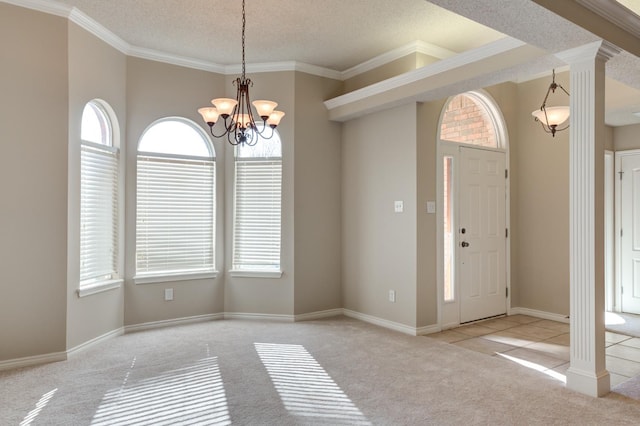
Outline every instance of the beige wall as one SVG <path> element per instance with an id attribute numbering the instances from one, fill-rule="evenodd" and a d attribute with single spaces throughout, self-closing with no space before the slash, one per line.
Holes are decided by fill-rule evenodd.
<path id="1" fill-rule="evenodd" d="M 2 276 L 0 283 L 0 360 L 4 360 L 64 351 L 66 347 L 66 309 L 67 187 L 68 95 L 67 54 L 67 19 L 60 18 L 0 3 L 0 50 L 2 57 L 0 76 L 2 99 L 0 103 L 0 192 L 2 199 L 0 210 L 0 253 Z"/>
<path id="2" fill-rule="evenodd" d="M 615 151 L 620 151 L 634 149 L 640 149 L 640 124 L 619 127 L 613 128 L 613 143 Z"/>
<path id="3" fill-rule="evenodd" d="M 69 178 L 67 274 L 67 349 L 73 348 L 98 336 L 122 327 L 124 307 L 123 288 L 79 298 L 76 292 L 79 286 L 80 230 L 80 134 L 82 113 L 86 103 L 94 99 L 100 99 L 108 104 L 115 114 L 114 128 L 121 136 L 119 141 L 121 152 L 125 153 L 126 115 L 126 56 L 90 34 L 73 23 L 69 23 L 69 38 L 68 42 L 69 62 L 69 138 L 68 142 Z M 121 184 L 119 188 L 121 217 L 120 223 L 124 223 L 124 155 L 121 155 Z M 124 244 L 120 248 L 119 272 L 124 273 Z M 120 240 L 124 242 L 124 225 L 120 230 Z"/>
<path id="4" fill-rule="evenodd" d="M 222 242 L 224 234 L 224 203 L 217 203 L 216 252 L 216 265 L 220 272 L 216 279 L 207 279 L 145 284 L 134 284 L 132 279 L 135 274 L 136 156 L 138 142 L 146 128 L 160 118 L 175 116 L 185 117 L 206 127 L 197 111 L 198 107 L 208 105 L 211 98 L 224 92 L 224 77 L 212 73 L 131 57 L 127 57 L 127 96 L 126 115 L 127 119 L 126 170 L 127 179 L 126 188 L 125 259 L 125 300 L 124 325 L 224 312 L 224 287 L 223 283 L 224 249 Z M 226 147 L 221 139 L 213 139 L 216 156 L 217 198 L 224 201 L 225 151 Z M 174 301 L 164 301 L 165 288 L 174 288 Z"/>
<path id="5" fill-rule="evenodd" d="M 350 78 L 344 81 L 344 93 L 346 93 L 359 89 L 386 79 L 391 78 L 416 69 L 438 61 L 438 59 L 421 53 L 413 53 Z"/>
<path id="6" fill-rule="evenodd" d="M 545 77 L 517 85 L 517 96 L 519 107 L 517 130 L 512 146 L 517 146 L 516 163 L 511 165 L 518 182 L 512 182 L 512 192 L 516 197 L 517 212 L 512 212 L 512 219 L 516 219 L 517 227 L 514 232 L 517 236 L 516 253 L 517 273 L 513 280 L 513 285 L 517 290 L 516 306 L 565 315 L 569 314 L 569 130 L 556 133 L 554 138 L 543 132 L 539 123 L 533 121 L 530 112 L 540 107 L 541 97 L 548 89 L 549 79 Z M 570 91 L 568 72 L 556 75 L 556 81 Z"/>
<path id="7" fill-rule="evenodd" d="M 295 79 L 295 72 L 275 72 L 273 73 L 258 73 L 249 75 L 255 85 L 251 89 L 251 99 L 269 99 L 279 103 L 278 108 L 287 113 L 278 127 L 282 143 L 283 153 L 282 212 L 281 266 L 283 273 L 282 278 L 249 278 L 231 277 L 227 272 L 231 267 L 233 200 L 232 186 L 233 178 L 233 150 L 228 146 L 226 159 L 227 169 L 226 177 L 228 191 L 226 195 L 226 238 L 225 253 L 228 260 L 225 266 L 225 311 L 233 313 L 250 313 L 276 315 L 293 315 L 294 281 L 295 277 L 294 262 L 294 161 L 296 140 L 294 131 L 296 118 L 294 91 Z M 227 76 L 224 88 L 216 93 L 221 93 L 226 90 L 227 96 L 235 98 L 235 88 L 231 81 L 238 76 Z"/>
<path id="8" fill-rule="evenodd" d="M 416 206 L 417 104 L 410 104 L 355 119 L 344 124 L 342 136 L 342 234 L 343 266 L 342 270 L 343 304 L 345 308 L 413 327 L 416 327 L 416 282 L 417 272 L 416 257 L 417 245 Z M 404 201 L 404 213 L 394 213 L 394 201 Z M 388 299 L 389 290 L 396 290 L 397 303 L 391 303 Z"/>
<path id="9" fill-rule="evenodd" d="M 340 82 L 303 73 L 295 73 L 295 99 L 294 188 L 295 200 L 294 215 L 295 277 L 294 314 L 300 314 L 320 311 L 342 307 L 341 296 L 341 125 L 328 121 L 328 112 L 323 103 L 341 84 Z"/>
<path id="10" fill-rule="evenodd" d="M 426 214 L 426 201 L 437 201 L 437 139 L 440 114 L 445 105 L 445 100 L 440 100 L 427 103 L 418 104 L 417 117 L 417 154 L 416 158 L 417 176 L 417 261 L 417 289 L 416 293 L 417 327 L 435 324 L 438 322 L 437 281 L 437 254 L 438 250 L 437 239 L 437 227 L 436 214 Z"/>

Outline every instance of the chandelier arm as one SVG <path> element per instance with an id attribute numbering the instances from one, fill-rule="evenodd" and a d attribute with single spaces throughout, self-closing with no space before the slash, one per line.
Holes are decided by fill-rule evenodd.
<path id="1" fill-rule="evenodd" d="M 565 89 L 564 88 L 562 85 L 558 84 L 557 83 L 557 87 L 559 87 L 566 95 L 570 97 L 570 96 L 569 92 Z"/>
<path id="2" fill-rule="evenodd" d="M 540 109 L 544 111 L 546 106 L 546 103 L 551 92 L 552 94 L 553 90 L 553 82 L 549 87 L 546 94 L 544 98 Z M 546 116 L 546 111 L 545 114 Z"/>
<path id="3" fill-rule="evenodd" d="M 264 120 L 262 129 L 259 133 L 260 137 L 267 140 L 272 138 L 275 133 L 275 132 L 274 128 L 266 124 L 266 120 Z M 270 128 L 271 130 L 269 136 L 265 136 L 267 130 L 265 129 Z"/>
<path id="4" fill-rule="evenodd" d="M 229 127 L 227 123 L 228 119 L 229 118 L 224 118 L 224 131 L 220 134 L 219 135 L 215 134 L 213 128 L 216 123 L 210 124 L 209 126 L 210 130 L 210 134 L 215 138 L 220 138 L 225 136 L 229 131 Z"/>

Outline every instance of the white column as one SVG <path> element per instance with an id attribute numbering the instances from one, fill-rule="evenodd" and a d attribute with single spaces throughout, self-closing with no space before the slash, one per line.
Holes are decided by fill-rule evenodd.
<path id="1" fill-rule="evenodd" d="M 570 64 L 570 259 L 570 367 L 567 372 L 567 387 L 594 397 L 606 395 L 610 389 L 610 379 L 605 363 L 604 319 L 605 315 L 604 296 L 604 143 L 605 135 L 604 112 L 605 64 L 618 51 L 606 42 L 600 41 L 556 55 Z"/>

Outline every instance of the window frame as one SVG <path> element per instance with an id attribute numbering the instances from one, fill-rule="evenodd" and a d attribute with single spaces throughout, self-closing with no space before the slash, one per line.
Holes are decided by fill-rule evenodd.
<path id="1" fill-rule="evenodd" d="M 244 149 L 239 146 L 234 147 L 233 198 L 233 212 L 232 231 L 231 254 L 231 266 L 229 273 L 231 277 L 252 278 L 281 278 L 283 274 L 282 265 L 282 199 L 283 177 L 283 143 L 278 132 L 274 129 L 272 138 L 266 139 L 260 137 L 256 144 L 278 142 L 279 156 L 239 156 L 239 149 Z M 245 167 L 253 162 L 278 162 L 278 168 L 277 172 L 279 179 L 277 191 L 279 195 L 278 206 L 278 239 L 277 259 L 278 263 L 272 267 L 261 267 L 257 264 L 247 264 L 243 265 L 238 263 L 239 257 L 243 256 L 238 254 L 238 197 L 238 180 L 239 162 L 244 162 Z"/>
<path id="2" fill-rule="evenodd" d="M 79 266 L 78 287 L 76 292 L 79 298 L 117 288 L 122 285 L 121 240 L 121 215 L 120 172 L 121 162 L 119 144 L 119 127 L 115 113 L 108 103 L 100 99 L 93 99 L 85 104 L 80 121 L 80 171 Z M 110 268 L 106 268 L 104 274 L 83 279 L 83 275 L 87 273 L 83 266 L 86 260 L 84 253 L 94 251 L 101 248 L 100 242 L 86 245 L 84 229 L 87 224 L 84 212 L 92 210 L 91 204 L 86 204 L 85 192 L 82 187 L 86 184 L 95 186 L 104 183 L 106 187 L 100 187 L 99 191 L 110 192 L 111 214 L 109 219 L 95 215 L 89 218 L 90 222 L 109 227 L 106 233 L 110 235 L 111 243 Z M 100 128 L 100 141 L 94 141 L 83 138 L 86 128 L 85 113 L 90 107 L 98 120 Z M 99 174 L 113 172 L 110 182 L 103 182 Z M 84 162 L 93 157 L 93 163 Z M 98 210 L 95 201 L 93 210 Z M 95 179 L 87 183 L 86 179 Z M 85 171 L 90 175 L 86 178 Z"/>
<path id="3" fill-rule="evenodd" d="M 182 281 L 213 278 L 217 278 L 217 206 L 218 202 L 217 191 L 217 158 L 214 145 L 208 135 L 195 122 L 183 117 L 170 116 L 159 119 L 150 124 L 145 130 L 138 141 L 138 147 L 136 151 L 136 199 L 135 218 L 136 228 L 134 240 L 134 275 L 133 280 L 135 284 L 142 284 L 175 281 Z M 145 161 L 178 165 L 183 164 L 187 169 L 189 165 L 197 167 L 197 163 L 210 163 L 211 169 L 211 207 L 209 211 L 211 238 L 210 242 L 211 260 L 210 267 L 202 268 L 154 270 L 141 271 L 139 267 L 140 235 L 140 175 L 141 157 L 147 158 Z M 167 122 L 176 122 L 188 126 L 191 130 L 195 131 L 205 145 L 208 153 L 208 157 L 195 155 L 164 153 L 157 151 L 141 151 L 140 146 L 148 132 L 155 126 Z"/>

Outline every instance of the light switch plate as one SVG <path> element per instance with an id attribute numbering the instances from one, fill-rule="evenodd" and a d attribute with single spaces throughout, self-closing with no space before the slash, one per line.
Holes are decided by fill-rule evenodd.
<path id="1" fill-rule="evenodd" d="M 173 288 L 168 288 L 164 290 L 164 293 L 165 301 L 169 301 L 173 300 L 174 295 L 173 292 Z"/>
<path id="2" fill-rule="evenodd" d="M 403 201 L 395 201 L 394 204 L 394 211 L 397 213 L 402 213 L 403 211 Z"/>
<path id="3" fill-rule="evenodd" d="M 427 201 L 426 206 L 427 213 L 431 214 L 435 214 L 436 212 L 436 205 L 435 201 Z"/>

